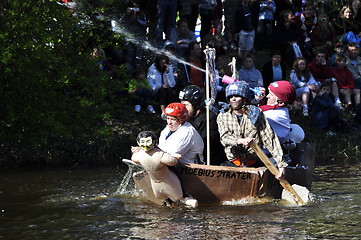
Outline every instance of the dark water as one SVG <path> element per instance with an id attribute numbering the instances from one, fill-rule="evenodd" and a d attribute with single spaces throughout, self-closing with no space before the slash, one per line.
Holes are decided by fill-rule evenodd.
<path id="1" fill-rule="evenodd" d="M 316 195 L 315 201 L 303 207 L 286 205 L 279 201 L 275 201 L 261 204 L 202 206 L 197 209 L 189 209 L 182 206 L 168 208 L 153 205 L 131 195 L 114 195 L 125 171 L 114 168 L 85 170 L 49 170 L 18 172 L 0 172 L 0 239 L 10 240 L 15 239 L 166 239 L 361 239 L 361 175 L 360 171 L 361 163 L 350 165 L 344 164 L 340 166 L 334 165 L 320 166 L 316 168 L 316 179 L 313 185 L 312 193 Z"/>

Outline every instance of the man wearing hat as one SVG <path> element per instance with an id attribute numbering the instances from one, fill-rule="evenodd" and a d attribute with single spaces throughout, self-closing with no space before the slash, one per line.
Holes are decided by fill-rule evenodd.
<path id="1" fill-rule="evenodd" d="M 284 169 L 287 165 L 287 163 L 283 161 L 283 152 L 279 140 L 271 127 L 262 111 L 258 107 L 248 104 L 251 98 L 250 90 L 248 84 L 243 81 L 238 81 L 228 85 L 226 89 L 226 97 L 230 106 L 229 110 L 224 113 L 220 113 L 217 118 L 217 122 L 219 129 L 220 137 L 228 159 L 231 163 L 228 165 L 247 166 L 256 166 L 260 161 L 249 144 L 253 141 L 261 147 L 267 149 L 275 161 L 279 169 L 279 175 L 275 177 L 279 179 L 284 177 Z"/>
<path id="2" fill-rule="evenodd" d="M 301 141 L 303 140 L 304 134 L 303 130 L 299 126 L 295 124 L 291 124 L 291 120 L 289 115 L 289 111 L 286 105 L 293 103 L 295 99 L 295 90 L 290 82 L 283 80 L 271 83 L 268 88 L 269 92 L 267 96 L 267 104 L 259 107 L 263 112 L 272 128 L 275 132 L 279 139 L 282 146 L 289 150 L 296 147 L 295 144 L 292 144 L 292 146 L 288 146 L 288 142 L 289 143 L 295 143 L 295 138 L 294 134 L 297 132 L 297 135 L 301 136 Z M 301 131 L 293 131 L 292 130 L 292 126 L 295 130 L 297 129 Z M 292 135 L 292 139 L 290 142 L 289 140 Z"/>

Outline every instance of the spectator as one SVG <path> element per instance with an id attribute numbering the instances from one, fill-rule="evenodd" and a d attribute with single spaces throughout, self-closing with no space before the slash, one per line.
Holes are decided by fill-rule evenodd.
<path id="1" fill-rule="evenodd" d="M 308 109 L 308 105 L 311 97 L 312 97 L 311 93 L 316 92 L 317 89 L 318 91 L 319 84 L 313 77 L 311 73 L 307 67 L 307 61 L 305 58 L 301 57 L 296 59 L 293 64 L 293 68 L 290 73 L 290 81 L 296 90 L 296 96 L 297 100 L 301 100 L 302 104 L 302 111 L 304 116 L 308 116 L 309 114 Z"/>
<path id="2" fill-rule="evenodd" d="M 196 41 L 196 37 L 194 33 L 188 28 L 188 24 L 186 19 L 179 19 L 177 23 L 177 27 L 171 31 L 170 39 L 169 40 L 175 44 L 176 48 L 176 52 L 178 57 L 185 58 L 186 53 L 190 43 Z"/>
<path id="3" fill-rule="evenodd" d="M 174 102 L 176 100 L 176 96 L 172 88 L 174 87 L 176 83 L 174 77 L 173 68 L 169 64 L 169 58 L 164 55 L 158 55 L 155 59 L 153 64 L 148 68 L 147 78 L 155 96 L 156 101 L 159 103 L 161 111 L 163 112 L 165 108 L 170 102 Z M 164 117 L 164 115 L 161 116 Z"/>
<path id="4" fill-rule="evenodd" d="M 254 63 L 254 58 L 249 54 L 248 54 L 244 56 L 241 69 L 238 71 L 239 79 L 244 81 L 248 83 L 250 88 L 260 87 L 264 86 L 261 72 L 257 69 L 255 68 Z"/>
<path id="5" fill-rule="evenodd" d="M 353 111 L 360 103 L 360 89 L 356 88 L 355 88 L 353 75 L 347 67 L 346 64 L 346 59 L 345 55 L 339 54 L 337 54 L 335 58 L 335 63 L 336 63 L 333 69 L 333 74 L 337 80 L 338 88 L 340 89 L 340 93 L 345 99 L 345 107 L 348 109 Z M 354 97 L 354 101 L 355 105 L 353 105 L 351 98 L 352 94 Z"/>
<path id="6" fill-rule="evenodd" d="M 281 52 L 276 50 L 271 53 L 271 60 L 263 65 L 262 70 L 262 75 L 264 86 L 268 86 L 273 82 L 286 79 L 286 66 L 282 61 Z"/>
<path id="7" fill-rule="evenodd" d="M 253 49 L 254 45 L 255 34 L 255 30 L 257 29 L 258 24 L 259 10 L 260 6 L 258 2 L 251 2 L 251 0 L 241 0 L 241 4 L 240 4 L 235 16 L 235 23 L 237 27 L 236 31 L 239 35 L 238 50 L 238 56 L 241 60 L 246 52 L 250 53 Z"/>
<path id="8" fill-rule="evenodd" d="M 361 89 L 361 58 L 359 55 L 359 46 L 354 43 L 350 43 L 347 45 L 346 56 L 346 65 L 351 72 L 353 76 L 355 83 L 355 87 L 359 89 Z"/>
<path id="9" fill-rule="evenodd" d="M 336 80 L 333 76 L 331 69 L 329 65 L 326 60 L 326 55 L 324 52 L 320 51 L 316 52 L 315 59 L 308 64 L 308 69 L 309 67 L 310 71 L 315 79 L 317 81 L 321 83 L 325 82 L 329 82 L 331 86 L 332 91 L 332 95 L 333 95 L 335 100 L 335 104 L 338 108 L 343 109 L 342 104 L 339 98 L 339 92 Z"/>
<path id="10" fill-rule="evenodd" d="M 331 58 L 330 63 L 331 66 L 334 66 L 335 64 L 335 56 L 338 54 L 346 54 L 346 50 L 345 46 L 341 43 L 337 43 L 335 49 L 335 51 Z"/>
<path id="11" fill-rule="evenodd" d="M 201 24 L 200 37 L 202 42 L 207 34 L 211 33 L 212 21 L 216 19 L 215 16 L 214 12 L 217 6 L 217 0 L 200 0 L 199 6 L 199 10 L 201 18 Z"/>
<path id="12" fill-rule="evenodd" d="M 174 29 L 176 25 L 177 5 L 177 0 L 158 0 L 157 5 L 157 10 L 156 33 L 156 38 L 157 44 L 161 47 L 163 47 L 164 40 L 163 35 L 164 32 L 166 39 L 170 39 L 170 34 L 172 29 Z"/>
<path id="13" fill-rule="evenodd" d="M 316 51 L 321 51 L 319 50 L 326 52 L 330 57 L 331 55 L 336 42 L 336 34 L 334 29 L 332 25 L 329 21 L 327 15 L 323 14 L 322 14 L 318 17 L 316 26 L 310 34 L 311 41 L 313 50 Z"/>
<path id="14" fill-rule="evenodd" d="M 336 133 L 339 129 L 340 123 L 342 122 L 340 116 L 339 108 L 336 107 L 330 94 L 331 90 L 331 82 L 322 82 L 319 93 L 315 97 L 313 101 L 312 113 L 313 117 L 313 122 L 315 127 L 327 131 L 327 135 L 334 136 L 338 133 Z"/>
<path id="15" fill-rule="evenodd" d="M 354 23 L 353 9 L 352 8 L 350 5 L 344 5 L 341 9 L 339 13 L 339 16 L 334 20 L 333 25 L 335 29 L 337 37 L 341 36 L 346 33 L 350 31 L 352 31 L 352 27 Z"/>
<path id="16" fill-rule="evenodd" d="M 255 47 L 258 51 L 263 49 L 263 47 L 269 48 L 271 46 L 270 44 L 273 27 L 274 16 L 276 9 L 276 5 L 274 1 L 275 0 L 262 0 L 264 1 L 260 1 L 260 8 L 258 25 L 256 35 L 255 43 Z"/>
<path id="17" fill-rule="evenodd" d="M 134 70 L 134 77 L 129 83 L 129 93 L 134 96 L 135 112 L 139 112 L 143 109 L 142 108 L 147 110 L 149 112 L 154 114 L 156 112 L 151 104 L 152 98 L 152 89 L 149 84 L 148 79 L 147 81 L 145 71 L 143 68 L 139 67 Z"/>
<path id="18" fill-rule="evenodd" d="M 197 0 L 183 0 L 178 2 L 179 4 L 179 15 L 181 19 L 187 19 L 188 27 L 190 31 L 195 32 L 195 29 L 198 17 L 199 11 L 199 1 Z"/>

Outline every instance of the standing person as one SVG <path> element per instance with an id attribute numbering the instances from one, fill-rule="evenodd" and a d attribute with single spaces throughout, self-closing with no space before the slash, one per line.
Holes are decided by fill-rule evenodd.
<path id="1" fill-rule="evenodd" d="M 359 46 L 354 43 L 350 43 L 347 45 L 346 54 L 346 65 L 351 72 L 353 76 L 355 83 L 355 87 L 359 89 L 361 89 L 361 58 L 359 55 Z"/>
<path id="2" fill-rule="evenodd" d="M 236 23 L 236 18 L 235 16 L 238 8 L 240 4 L 240 0 L 224 0 L 223 3 L 224 11 L 224 15 L 225 23 L 224 21 L 225 28 L 224 33 L 225 31 L 225 36 L 227 43 L 227 49 L 234 51 L 238 50 L 237 49 L 237 45 L 235 36 L 236 34 L 236 26 L 235 21 Z"/>
<path id="3" fill-rule="evenodd" d="M 199 7 L 199 11 L 201 18 L 201 24 L 200 37 L 202 42 L 207 34 L 208 35 L 211 31 L 212 25 L 212 21 L 215 20 L 215 12 L 214 12 L 217 6 L 217 0 L 200 0 Z"/>
<path id="4" fill-rule="evenodd" d="M 183 104 L 179 103 L 170 103 L 164 110 L 164 114 L 166 115 L 167 125 L 162 131 L 160 135 L 159 142 L 159 148 L 168 153 L 172 155 L 175 154 L 180 154 L 179 162 L 180 164 L 197 163 L 203 163 L 203 151 L 204 145 L 203 141 L 201 137 L 195 128 L 188 122 L 186 120 L 188 116 L 188 110 Z"/>
<path id="5" fill-rule="evenodd" d="M 146 15 L 140 9 L 140 0 L 130 0 L 126 12 L 122 17 L 120 22 L 126 29 L 128 31 L 139 41 L 145 41 L 146 31 L 148 21 Z M 128 74 L 132 75 L 135 67 L 139 67 L 141 65 L 142 55 L 143 54 L 142 49 L 139 45 L 133 42 L 127 41 L 125 48 L 125 52 L 124 56 L 126 57 Z"/>
<path id="6" fill-rule="evenodd" d="M 296 90 L 296 96 L 297 100 L 301 100 L 302 104 L 302 111 L 304 116 L 308 116 L 309 115 L 308 108 L 309 100 L 310 102 L 311 93 L 316 91 L 319 87 L 319 83 L 314 79 L 311 73 L 307 67 L 307 61 L 305 58 L 301 57 L 296 59 L 293 64 L 293 68 L 290 73 L 290 81 Z"/>
<path id="7" fill-rule="evenodd" d="M 250 148 L 250 144 L 253 140 L 259 145 L 267 149 L 271 154 L 277 164 L 279 171 L 279 175 L 275 178 L 280 179 L 284 177 L 284 168 L 288 165 L 283 160 L 283 152 L 279 140 L 261 110 L 255 106 L 247 104 L 250 99 L 250 91 L 247 83 L 243 81 L 238 81 L 228 85 L 226 89 L 226 96 L 230 106 L 229 111 L 218 114 L 217 121 L 219 130 L 222 144 L 223 144 L 230 165 L 242 165 L 246 166 L 253 165 L 251 161 L 260 161 L 254 155 L 254 151 Z"/>
<path id="8" fill-rule="evenodd" d="M 203 90 L 197 86 L 193 85 L 189 85 L 182 90 L 179 94 L 179 98 L 181 101 L 181 103 L 185 105 L 188 111 L 188 120 L 198 132 L 201 136 L 205 145 L 203 153 L 204 158 L 207 159 L 207 148 L 206 144 L 207 140 L 207 124 L 205 102 L 205 98 Z M 224 149 L 220 142 L 220 138 L 218 130 L 218 126 L 216 121 L 217 117 L 216 113 L 210 110 L 210 118 L 209 122 L 210 130 L 210 161 L 212 165 L 219 165 L 227 160 L 224 151 Z"/>
<path id="9" fill-rule="evenodd" d="M 257 29 L 258 24 L 259 10 L 260 6 L 258 1 L 252 2 L 249 0 L 241 0 L 241 4 L 240 4 L 235 16 L 235 25 L 239 28 L 235 29 L 239 36 L 238 49 L 238 56 L 241 60 L 246 52 L 250 53 L 253 49 L 254 45 L 255 34 L 255 30 Z"/>
<path id="10" fill-rule="evenodd" d="M 280 51 L 276 50 L 271 52 L 271 60 L 265 63 L 262 68 L 262 75 L 264 86 L 268 86 L 273 82 L 286 79 L 286 72 L 287 70 L 286 65 L 282 60 L 281 54 Z"/>
<path id="11" fill-rule="evenodd" d="M 344 55 L 338 54 L 335 58 L 335 62 L 336 64 L 332 70 L 334 76 L 337 80 L 337 84 L 339 89 L 340 89 L 340 94 L 344 96 L 345 98 L 345 107 L 348 109 L 353 110 L 359 106 L 360 102 L 360 89 L 356 88 L 354 83 L 354 79 L 352 74 L 346 65 L 346 58 Z M 354 106 L 351 98 L 352 94 L 354 97 Z"/>
<path id="12" fill-rule="evenodd" d="M 169 39 L 171 30 L 176 26 L 177 4 L 177 0 L 158 0 L 157 5 L 157 12 L 156 31 L 155 29 L 156 35 L 156 41 L 160 48 L 163 47 L 164 40 L 163 36 L 163 32 L 165 35 L 165 39 Z"/>
<path id="13" fill-rule="evenodd" d="M 153 64 L 148 68 L 147 78 L 152 89 L 155 95 L 155 98 L 159 104 L 162 112 L 167 104 L 171 102 L 175 101 L 176 97 L 174 92 L 172 88 L 174 87 L 176 83 L 174 77 L 173 68 L 169 64 L 169 57 L 162 55 L 158 55 L 155 59 Z"/>
<path id="14" fill-rule="evenodd" d="M 260 7 L 259 20 L 257 29 L 255 46 L 257 50 L 262 50 L 264 46 L 265 47 L 270 47 L 271 36 L 273 28 L 274 15 L 276 10 L 276 5 L 274 1 L 275 0 L 266 0 L 264 1 L 260 1 Z"/>
<path id="15" fill-rule="evenodd" d="M 250 54 L 246 54 L 248 55 L 245 55 L 243 60 L 241 69 L 238 71 L 239 79 L 244 81 L 248 83 L 250 88 L 260 87 L 264 86 L 261 72 L 257 69 L 255 68 L 254 63 L 254 59 Z"/>
<path id="16" fill-rule="evenodd" d="M 187 19 L 188 21 L 188 25 L 189 29 L 193 32 L 195 32 L 195 29 L 198 17 L 199 11 L 199 0 L 183 0 L 178 2 L 179 6 L 179 15 L 181 19 Z"/>
<path id="17" fill-rule="evenodd" d="M 313 61 L 312 61 L 307 65 L 316 81 L 320 82 L 321 83 L 326 82 L 330 82 L 332 89 L 332 96 L 333 94 L 335 100 L 335 104 L 338 108 L 343 109 L 342 104 L 339 97 L 339 92 L 336 80 L 333 76 L 331 69 L 329 65 L 326 60 L 326 55 L 323 51 L 319 51 L 315 53 L 315 57 Z"/>
<path id="18" fill-rule="evenodd" d="M 294 44 L 298 44 L 297 43 L 299 36 L 296 25 L 294 23 L 294 16 L 292 10 L 285 10 L 280 13 L 279 20 L 272 34 L 272 48 L 280 50 L 282 58 L 290 65 L 294 60 L 296 58 L 296 54 L 294 50 Z"/>

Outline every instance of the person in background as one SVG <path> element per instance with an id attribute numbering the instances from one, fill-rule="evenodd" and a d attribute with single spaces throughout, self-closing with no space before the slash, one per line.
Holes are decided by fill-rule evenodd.
<path id="1" fill-rule="evenodd" d="M 355 23 L 353 14 L 354 12 L 352 6 L 348 5 L 344 5 L 341 9 L 339 13 L 339 16 L 333 21 L 333 25 L 335 29 L 337 37 L 339 37 L 350 31 L 352 31 L 352 27 L 354 23 Z"/>
<path id="2" fill-rule="evenodd" d="M 159 148 L 164 151 L 172 155 L 175 154 L 180 154 L 179 163 L 181 165 L 191 163 L 203 163 L 203 151 L 204 145 L 203 141 L 201 137 L 195 128 L 188 122 L 186 120 L 188 117 L 188 111 L 184 104 L 178 103 L 171 103 L 164 109 L 164 113 L 166 117 L 167 125 L 161 132 L 159 140 Z"/>
<path id="3" fill-rule="evenodd" d="M 196 37 L 194 33 L 188 27 L 187 19 L 179 19 L 177 23 L 177 27 L 171 30 L 171 32 L 169 40 L 175 44 L 176 48 L 176 52 L 178 57 L 185 58 L 188 47 L 191 42 L 196 42 Z"/>
<path id="4" fill-rule="evenodd" d="M 120 20 L 120 22 L 124 28 L 125 27 L 128 32 L 132 34 L 134 38 L 138 41 L 145 41 L 146 31 L 148 25 L 148 21 L 145 13 L 140 10 L 140 0 L 132 0 L 128 2 L 128 6 L 125 13 Z M 143 53 L 142 48 L 133 42 L 127 41 L 125 48 L 125 53 L 124 55 L 126 59 L 127 65 L 128 74 L 133 76 L 133 71 L 135 67 L 139 67 L 142 63 L 142 57 Z"/>
<path id="5" fill-rule="evenodd" d="M 243 58 L 245 53 L 249 53 L 253 50 L 255 37 L 255 32 L 257 28 L 258 24 L 259 10 L 260 6 L 258 2 L 253 2 L 250 0 L 242 0 L 236 13 L 235 19 L 235 26 L 237 27 L 236 31 L 239 35 L 238 50 L 238 56 L 241 60 Z"/>
<path id="6" fill-rule="evenodd" d="M 275 178 L 280 179 L 284 177 L 284 168 L 288 165 L 283 159 L 283 152 L 278 138 L 268 122 L 264 114 L 258 107 L 248 104 L 250 97 L 250 90 L 247 83 L 243 81 L 238 81 L 228 85 L 226 89 L 226 96 L 230 105 L 228 112 L 220 113 L 217 118 L 217 122 L 222 145 L 224 146 L 229 166 L 254 166 L 258 164 L 259 160 L 254 154 L 254 152 L 250 145 L 252 141 L 269 151 L 274 159 L 279 169 L 279 175 Z"/>
<path id="7" fill-rule="evenodd" d="M 97 63 L 99 67 L 99 69 L 104 71 L 107 72 L 108 76 L 112 78 L 116 78 L 117 76 L 117 69 L 107 60 L 105 52 L 102 48 L 94 48 L 92 53 L 91 56 L 94 59 L 98 61 Z"/>
<path id="8" fill-rule="evenodd" d="M 157 3 L 157 15 L 156 24 L 155 35 L 157 43 L 160 48 L 162 48 L 164 43 L 164 39 L 163 34 L 165 34 L 165 39 L 170 39 L 171 30 L 175 28 L 176 24 L 177 8 L 177 0 L 158 0 Z"/>
<path id="9" fill-rule="evenodd" d="M 317 51 L 321 50 L 327 53 L 328 56 L 331 56 L 332 53 L 336 42 L 336 35 L 335 31 L 326 14 L 322 14 L 318 16 L 317 23 L 316 25 L 311 32 L 310 35 L 312 46 L 313 51 Z"/>
<path id="10" fill-rule="evenodd" d="M 217 0 L 200 0 L 199 3 L 199 12 L 201 19 L 201 27 L 200 34 L 201 42 L 211 31 L 212 25 L 212 21 L 216 20 L 219 14 L 216 14 L 216 9 L 222 6 L 216 6 L 218 5 Z"/>
<path id="11" fill-rule="evenodd" d="M 150 104 L 152 100 L 152 94 L 153 96 L 152 90 L 147 79 L 146 78 L 145 70 L 143 68 L 139 67 L 134 70 L 134 77 L 129 83 L 129 92 L 130 94 L 135 96 L 134 102 L 135 104 L 135 112 L 139 112 L 143 109 L 141 108 L 146 109 L 147 112 L 154 114 L 156 112 L 155 111 L 152 105 Z"/>
<path id="12" fill-rule="evenodd" d="M 257 69 L 255 68 L 254 63 L 254 59 L 251 54 L 246 54 L 243 59 L 241 68 L 238 72 L 239 79 L 244 81 L 248 83 L 250 88 L 260 87 L 264 86 L 261 72 Z"/>
<path id="13" fill-rule="evenodd" d="M 153 64 L 148 68 L 147 78 L 152 89 L 156 100 L 159 104 L 162 112 L 163 113 L 165 106 L 171 102 L 175 101 L 176 96 L 172 88 L 174 87 L 176 83 L 174 77 L 173 68 L 169 64 L 169 58 L 164 55 L 158 55 L 155 59 Z"/>
<path id="14" fill-rule="evenodd" d="M 183 0 L 178 2 L 179 6 L 179 15 L 181 19 L 187 19 L 188 21 L 188 26 L 190 31 L 195 32 L 195 28 L 196 26 L 197 20 L 199 13 L 199 1 L 197 0 Z"/>
<path id="15" fill-rule="evenodd" d="M 346 54 L 346 47 L 341 43 L 337 43 L 333 54 L 331 57 L 330 62 L 331 67 L 335 65 L 335 56 L 338 54 Z"/>
<path id="16" fill-rule="evenodd" d="M 308 116 L 309 115 L 308 106 L 310 99 L 310 98 L 314 96 L 310 94 L 312 94 L 318 90 L 320 83 L 315 80 L 310 72 L 307 67 L 307 61 L 305 58 L 301 57 L 302 58 L 298 58 L 294 61 L 293 68 L 290 73 L 290 81 L 296 90 L 296 96 L 297 100 L 301 100 L 302 104 L 302 112 L 304 116 Z"/>
<path id="17" fill-rule="evenodd" d="M 285 63 L 283 63 L 280 51 L 276 50 L 273 50 L 271 54 L 271 59 L 270 61 L 265 63 L 262 68 L 262 75 L 264 86 L 268 86 L 273 82 L 281 80 L 286 79 L 286 73 L 287 69 Z"/>
<path id="18" fill-rule="evenodd" d="M 351 72 L 353 76 L 355 83 L 354 81 L 356 89 L 361 89 L 361 58 L 359 55 L 359 46 L 354 43 L 350 43 L 347 45 L 346 54 L 346 65 Z"/>
<path id="19" fill-rule="evenodd" d="M 320 90 L 313 100 L 312 114 L 313 118 L 313 123 L 316 128 L 324 130 L 327 132 L 327 135 L 334 136 L 336 135 L 342 121 L 340 116 L 340 112 L 339 108 L 335 106 L 332 98 L 330 94 L 331 90 L 331 82 L 326 81 L 321 84 Z"/>
<path id="20" fill-rule="evenodd" d="M 262 50 L 264 46 L 265 47 L 267 48 L 271 46 L 270 44 L 272 32 L 273 28 L 274 14 L 276 10 L 276 5 L 274 1 L 272 0 L 266 0 L 264 1 L 260 1 L 260 8 L 258 25 L 256 35 L 255 42 L 255 46 L 256 50 Z"/>
<path id="21" fill-rule="evenodd" d="M 344 96 L 345 100 L 345 108 L 354 111 L 356 106 L 356 109 L 360 103 L 360 89 L 356 88 L 355 87 L 353 75 L 346 65 L 346 59 L 345 55 L 339 54 L 337 54 L 335 58 L 335 63 L 336 63 L 332 70 L 334 76 L 337 80 L 337 84 L 341 95 Z M 354 105 L 351 98 L 352 94 L 354 97 Z"/>
<path id="22" fill-rule="evenodd" d="M 321 83 L 326 82 L 330 82 L 332 90 L 332 96 L 333 94 L 335 100 L 335 104 L 338 108 L 343 109 L 343 107 L 339 97 L 339 92 L 336 80 L 333 76 L 331 69 L 329 65 L 326 60 L 326 55 L 323 51 L 319 51 L 315 53 L 315 57 L 313 61 L 312 61 L 307 65 L 316 81 L 320 82 Z"/>
<path id="23" fill-rule="evenodd" d="M 191 123 L 201 136 L 203 140 L 204 144 L 204 148 L 203 155 L 206 160 L 207 156 L 207 148 L 206 144 L 207 140 L 207 124 L 204 91 L 197 86 L 193 85 L 189 85 L 182 90 L 179 94 L 179 98 L 182 104 L 184 104 L 188 111 L 188 122 Z M 209 122 L 210 130 L 209 134 L 210 140 L 210 163 L 213 165 L 219 165 L 227 160 L 224 151 L 223 147 L 220 142 L 220 138 L 218 130 L 218 126 L 216 120 L 217 116 L 215 112 L 210 111 L 210 118 Z"/>

